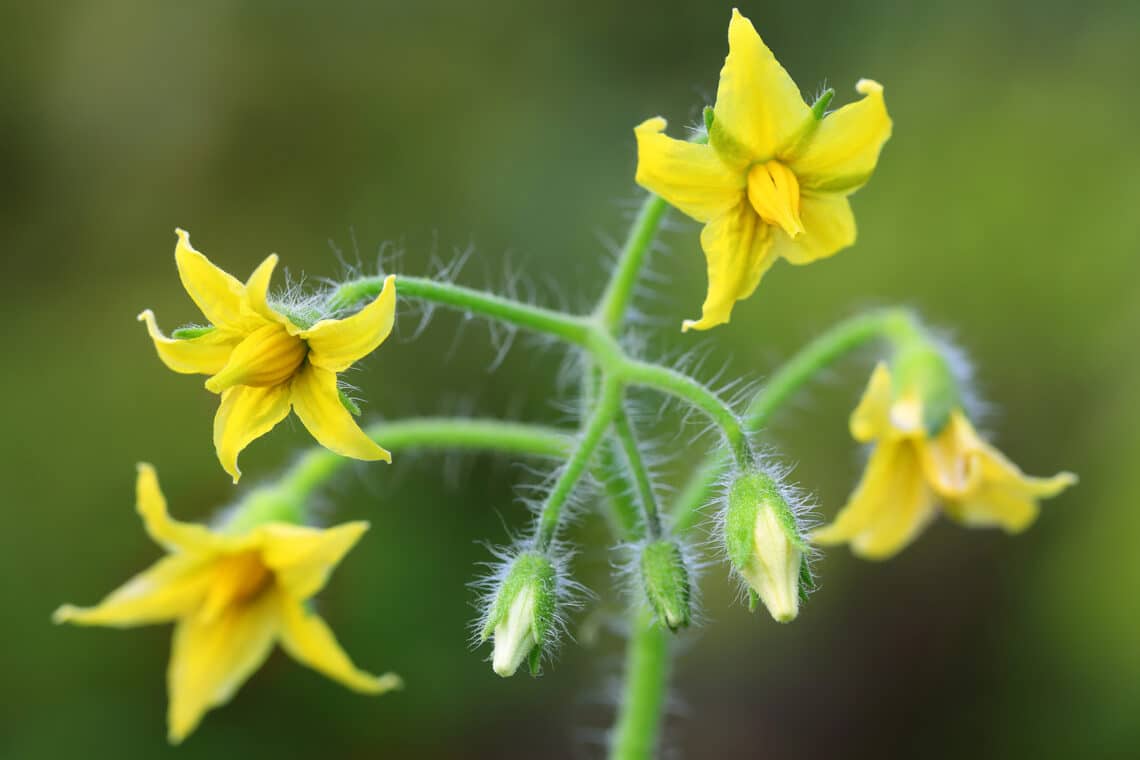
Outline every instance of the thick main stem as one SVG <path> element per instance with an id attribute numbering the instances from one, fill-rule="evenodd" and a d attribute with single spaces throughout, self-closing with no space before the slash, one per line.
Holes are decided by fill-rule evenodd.
<path id="1" fill-rule="evenodd" d="M 647 609 L 638 609 L 633 615 L 630 637 L 627 647 L 625 682 L 619 706 L 619 716 L 613 731 L 610 747 L 610 760 L 648 760 L 655 757 L 663 719 L 670 669 L 669 632 L 655 622 L 652 613 Z"/>

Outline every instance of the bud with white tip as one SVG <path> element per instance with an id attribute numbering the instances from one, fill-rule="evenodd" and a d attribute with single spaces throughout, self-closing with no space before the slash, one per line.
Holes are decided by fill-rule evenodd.
<path id="1" fill-rule="evenodd" d="M 515 557 L 508 568 L 487 612 L 481 632 L 482 641 L 493 638 L 493 649 L 492 665 L 494 672 L 503 677 L 513 676 L 525 659 L 528 663 L 532 674 L 537 674 L 544 644 L 553 625 L 555 612 L 557 573 L 550 559 L 536 552 L 526 552 Z"/>
<path id="2" fill-rule="evenodd" d="M 797 526 L 795 517 L 775 480 L 763 471 L 752 471 L 737 477 L 728 491 L 728 506 L 724 522 L 726 549 L 732 564 L 748 584 L 752 593 L 758 596 L 776 621 L 789 622 L 797 617 L 802 583 L 811 584 L 804 558 L 807 548 Z"/>

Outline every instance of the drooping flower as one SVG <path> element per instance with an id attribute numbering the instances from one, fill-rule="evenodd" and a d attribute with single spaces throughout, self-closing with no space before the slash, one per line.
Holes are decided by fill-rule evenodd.
<path id="1" fill-rule="evenodd" d="M 267 291 L 278 256 L 269 255 L 244 284 L 214 265 L 191 246 L 188 233 L 179 228 L 175 257 L 182 284 L 211 324 L 209 328 L 184 331 L 191 335 L 168 337 L 161 332 L 150 309 L 140 313 L 162 361 L 177 373 L 211 375 L 204 387 L 222 397 L 214 422 L 214 444 L 221 464 L 236 484 L 241 477 L 236 458 L 247 445 L 266 433 L 293 411 L 318 442 L 340 455 L 368 461 L 391 461 L 391 455 L 363 433 L 342 401 L 336 375 L 377 348 L 392 331 L 396 300 L 395 277 L 389 275 L 379 296 L 357 312 L 343 319 L 324 318 L 308 324 L 297 324 L 304 318 L 280 312 L 269 305 Z"/>
<path id="2" fill-rule="evenodd" d="M 926 408 L 928 401 L 917 387 L 896 388 L 886 362 L 876 367 L 863 398 L 850 419 L 852 437 L 861 442 L 874 444 L 863 478 L 833 523 L 816 531 L 811 538 L 818 544 L 849 543 L 853 552 L 868 559 L 885 559 L 901 551 L 941 512 L 967 527 L 1000 527 L 1010 534 L 1025 530 L 1038 516 L 1040 499 L 1052 497 L 1078 481 L 1073 473 L 1063 472 L 1049 478 L 1029 477 L 978 435 L 961 406 L 952 407 L 940 429 L 932 430 Z"/>
<path id="3" fill-rule="evenodd" d="M 376 677 L 355 667 L 324 620 L 305 604 L 324 587 L 332 571 L 368 528 L 367 522 L 353 522 L 322 530 L 284 522 L 266 522 L 243 532 L 232 533 L 171 519 L 153 467 L 141 464 L 137 482 L 137 508 L 149 535 L 170 554 L 125 583 L 93 608 L 62 606 L 54 615 L 55 622 L 118 627 L 175 622 L 172 652 L 167 674 L 169 740 L 177 744 L 191 733 L 208 710 L 226 703 L 267 658 L 276 642 L 298 661 L 360 693 L 379 694 L 400 686 L 400 679 L 391 673 Z"/>
<path id="4" fill-rule="evenodd" d="M 794 264 L 806 264 L 829 256 L 855 242 L 857 226 L 847 197 L 867 182 L 876 166 L 881 147 L 890 136 L 892 125 L 885 106 L 882 86 L 868 78 L 858 81 L 856 89 L 864 98 L 825 115 L 830 91 L 812 106 L 806 105 L 796 85 L 763 42 L 750 21 L 734 9 L 729 29 L 729 52 L 722 71 L 706 144 L 676 140 L 665 135 L 666 120 L 657 116 L 634 129 L 638 144 L 637 182 L 704 225 L 700 241 L 707 259 L 708 290 L 700 320 L 685 320 L 681 329 L 706 329 L 728 322 L 734 303 L 753 294 L 766 270 L 780 257 Z"/>

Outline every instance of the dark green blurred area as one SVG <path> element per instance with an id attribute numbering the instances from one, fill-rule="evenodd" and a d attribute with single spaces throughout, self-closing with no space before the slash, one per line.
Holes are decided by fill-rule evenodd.
<path id="1" fill-rule="evenodd" d="M 540 302 L 588 309 L 635 204 L 633 125 L 661 113 L 677 135 L 714 93 L 731 5 L 704 3 L 451 4 L 153 3 L 134 2 L 7 3 L 0 11 L 0 288 L 6 339 L 2 455 L 7 494 L 0 566 L 6 610 L 0 649 L 0 755 L 19 759 L 85 756 L 588 757 L 600 754 L 620 667 L 622 601 L 606 578 L 613 554 L 600 519 L 585 516 L 573 535 L 585 543 L 573 567 L 600 596 L 572 617 L 573 642 L 543 678 L 500 680 L 467 641 L 475 563 L 525 519 L 513 487 L 538 477 L 510 460 L 397 454 L 393 466 L 356 466 L 329 490 L 322 514 L 374 524 L 322 595 L 322 611 L 362 667 L 401 672 L 408 689 L 375 700 L 354 695 L 278 655 L 177 751 L 164 745 L 166 627 L 124 631 L 52 627 L 48 616 L 60 602 L 92 603 L 159 555 L 132 512 L 134 462 L 154 462 L 177 516 L 201 519 L 235 495 L 209 446 L 215 397 L 160 365 L 134 315 L 151 306 L 166 329 L 198 317 L 175 277 L 173 227 L 182 225 L 213 260 L 242 278 L 274 250 L 294 273 L 336 278 L 349 262 L 374 268 L 382 243 L 405 253 L 393 266 L 418 275 L 472 246 L 461 282 L 503 290 L 518 271 Z M 807 94 L 832 84 L 846 103 L 861 75 L 883 81 L 896 130 L 873 181 L 854 200 L 861 236 L 856 247 L 809 269 L 778 265 L 726 328 L 681 336 L 679 320 L 697 315 L 705 286 L 696 225 L 677 217 L 652 265 L 660 281 L 639 300 L 648 354 L 705 351 L 708 369 L 756 381 L 831 322 L 871 305 L 905 303 L 950 332 L 975 360 L 991 432 L 1008 455 L 1034 475 L 1076 470 L 1082 484 L 1045 507 L 1039 524 L 1018 538 L 939 523 L 892 563 L 866 564 L 835 550 L 818 565 L 823 585 L 795 625 L 781 627 L 735 603 L 725 567 L 712 563 L 703 581 L 708 624 L 682 639 L 667 745 L 683 757 L 1122 757 L 1140 752 L 1140 477 L 1140 364 L 1134 335 L 1140 323 L 1140 153 L 1137 149 L 1137 3 L 951 2 L 745 3 L 741 6 Z M 462 412 L 568 424 L 569 388 L 552 393 L 563 351 L 520 336 L 500 366 L 486 326 L 441 312 L 413 342 L 421 314 L 404 304 L 397 332 L 354 376 L 372 418 Z M 845 422 L 870 370 L 867 356 L 845 362 L 782 414 L 769 435 L 831 516 L 858 477 L 859 459 Z M 249 482 L 269 477 L 312 440 L 293 422 L 251 446 L 241 461 Z M 658 446 L 680 473 L 705 451 L 666 418 Z"/>

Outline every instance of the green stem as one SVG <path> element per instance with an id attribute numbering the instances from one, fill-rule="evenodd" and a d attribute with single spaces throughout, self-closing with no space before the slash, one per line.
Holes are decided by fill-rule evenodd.
<path id="1" fill-rule="evenodd" d="M 752 465 L 754 454 L 744 429 L 739 419 L 729 406 L 714 393 L 696 380 L 684 374 L 665 367 L 635 360 L 625 360 L 620 367 L 621 379 L 629 383 L 649 387 L 679 398 L 702 410 L 719 426 L 727 441 L 738 465 L 743 467 Z"/>
<path id="2" fill-rule="evenodd" d="M 625 409 L 620 407 L 614 418 L 614 430 L 624 452 L 627 466 L 639 494 L 647 537 L 651 540 L 657 540 L 661 534 L 661 526 L 657 502 L 649 474 L 642 458 L 638 441 Z"/>
<path id="3" fill-rule="evenodd" d="M 615 535 L 628 541 L 635 541 L 643 537 L 642 516 L 616 450 L 616 442 L 612 436 L 599 444 L 595 464 L 595 477 L 603 485 Z"/>
<path id="4" fill-rule="evenodd" d="M 749 431 L 756 432 L 766 426 L 776 411 L 821 371 L 846 354 L 876 339 L 885 339 L 896 345 L 910 341 L 922 330 L 914 317 L 904 309 L 890 309 L 856 316 L 840 323 L 818 337 L 794 355 L 774 373 L 765 387 L 755 396 L 746 413 L 745 423 Z M 679 494 L 674 513 L 674 527 L 679 532 L 685 532 L 695 523 L 700 507 L 708 501 L 717 482 L 727 470 L 729 463 L 724 455 L 714 455 L 703 463 Z"/>
<path id="5" fill-rule="evenodd" d="M 670 667 L 668 631 L 655 623 L 652 613 L 647 609 L 639 609 L 634 613 L 633 626 L 627 648 L 625 682 L 610 750 L 610 760 L 646 760 L 655 757 L 665 704 Z"/>
<path id="6" fill-rule="evenodd" d="M 414 418 L 393 422 L 376 423 L 364 430 L 371 438 L 394 449 L 483 450 L 534 456 L 564 458 L 570 454 L 573 442 L 572 434 L 553 428 L 493 420 L 450 418 Z M 225 529 L 236 534 L 268 521 L 300 523 L 304 520 L 307 499 L 353 461 L 320 447 L 314 447 L 304 454 L 274 483 L 256 488 L 247 494 L 225 522 Z"/>
<path id="7" fill-rule="evenodd" d="M 605 380 L 603 384 L 597 403 L 586 423 L 576 448 L 570 455 L 563 469 L 547 497 L 539 516 L 538 526 L 534 540 L 535 549 L 542 552 L 548 549 L 556 536 L 565 504 L 590 462 L 596 449 L 604 437 L 620 404 L 621 385 L 613 380 Z"/>
<path id="8" fill-rule="evenodd" d="M 623 319 L 645 259 L 652 245 L 661 222 L 669 206 L 661 197 L 649 195 L 642 204 L 622 250 L 613 274 L 596 312 L 601 324 L 611 332 L 616 332 Z"/>
<path id="9" fill-rule="evenodd" d="M 591 326 L 587 319 L 523 303 L 482 291 L 432 279 L 397 275 L 396 286 L 399 295 L 416 298 L 554 336 L 578 345 L 584 345 L 588 341 Z M 382 288 L 385 277 L 365 277 L 342 284 L 329 297 L 326 306 L 329 311 L 333 312 L 348 308 L 361 301 L 376 297 Z"/>

